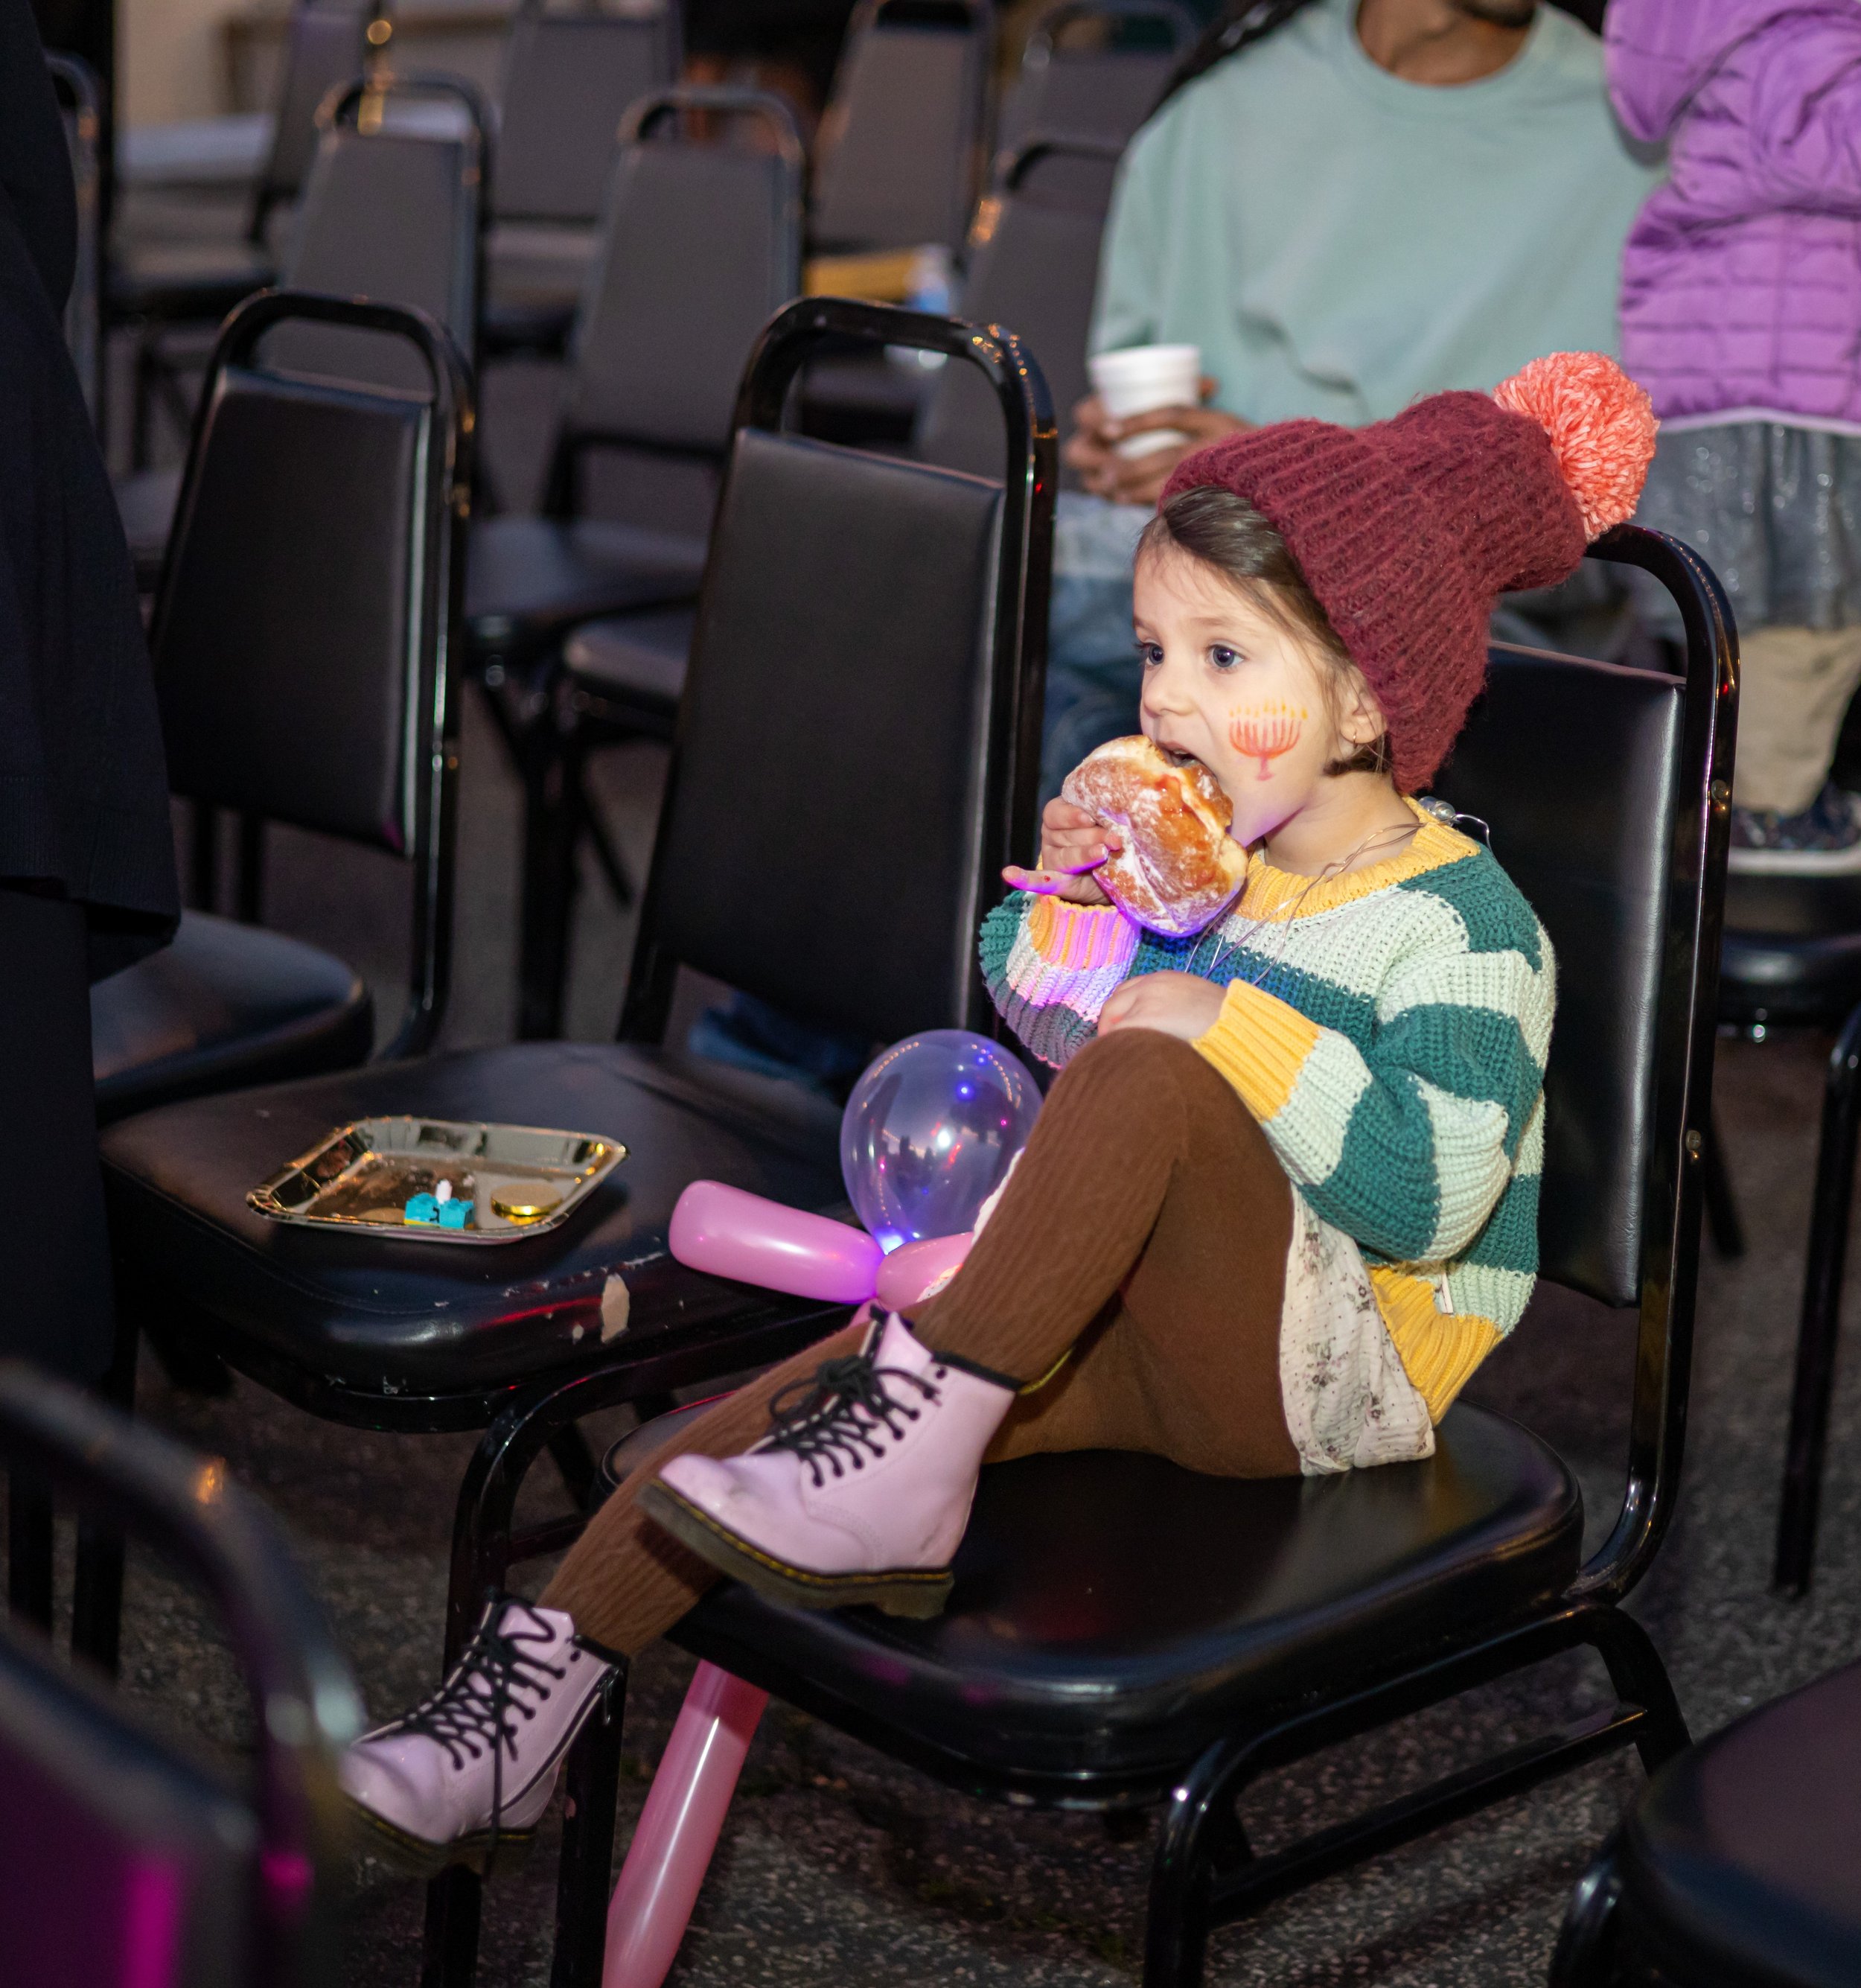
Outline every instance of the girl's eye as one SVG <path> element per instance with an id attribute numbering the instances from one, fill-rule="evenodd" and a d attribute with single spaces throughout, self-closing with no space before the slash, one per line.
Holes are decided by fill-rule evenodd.
<path id="1" fill-rule="evenodd" d="M 1146 668 L 1160 666 L 1164 658 L 1164 651 L 1159 644 L 1140 642 L 1136 645 L 1140 661 Z"/>
<path id="2" fill-rule="evenodd" d="M 1239 652 L 1225 644 L 1212 645 L 1209 651 L 1209 658 L 1213 666 L 1218 671 L 1229 671 L 1238 666 L 1242 660 Z"/>

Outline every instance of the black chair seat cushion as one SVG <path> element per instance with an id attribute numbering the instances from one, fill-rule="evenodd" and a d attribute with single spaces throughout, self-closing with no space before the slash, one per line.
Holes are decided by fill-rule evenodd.
<path id="1" fill-rule="evenodd" d="M 577 630 L 565 647 L 565 659 L 569 671 L 593 688 L 628 702 L 674 710 L 682 694 L 690 647 L 696 623 L 695 607 L 675 607 L 593 621 Z"/>
<path id="2" fill-rule="evenodd" d="M 93 986 L 91 993 L 93 1074 L 100 1120 L 106 1122 L 176 1100 L 353 1067 L 368 1057 L 373 1034 L 372 1002 L 364 983 L 346 962 L 300 941 L 259 928 L 192 911 L 184 915 L 172 945 Z"/>
<path id="3" fill-rule="evenodd" d="M 218 320 L 248 295 L 277 281 L 276 266 L 269 251 L 241 240 L 138 243 L 112 254 L 105 276 L 105 310 L 113 317 L 147 316 L 187 322 Z"/>
<path id="4" fill-rule="evenodd" d="M 1799 877 L 1733 875 L 1728 881 L 1721 981 L 1721 1013 L 1734 1022 L 1838 1020 L 1861 999 L 1861 875 Z"/>
<path id="5" fill-rule="evenodd" d="M 706 1061 L 612 1045 L 538 1043 L 434 1057 L 182 1105 L 114 1127 L 103 1141 L 106 1177 L 119 1247 L 159 1288 L 228 1334 L 315 1374 L 359 1390 L 437 1398 L 510 1385 L 601 1352 L 597 1305 L 609 1271 L 619 1269 L 632 1297 L 631 1335 L 735 1317 L 745 1310 L 747 1287 L 683 1270 L 665 1254 L 664 1233 L 676 1197 L 694 1178 L 714 1178 L 792 1204 L 829 1210 L 842 1205 L 836 1106 L 792 1084 L 755 1078 Z M 402 1114 L 563 1128 L 616 1137 L 630 1155 L 559 1229 L 497 1246 L 460 1246 L 276 1224 L 248 1208 L 247 1192 L 336 1128 L 362 1117 Z"/>
<path id="6" fill-rule="evenodd" d="M 1582 1514 L 1579 1488 L 1556 1455 L 1525 1428 L 1494 1413 L 1457 1405 L 1442 1422 L 1434 1458 L 1332 1477 L 1248 1481 L 1198 1476 L 1155 1456 L 1101 1451 L 1027 1459 L 985 1470 L 946 1612 L 930 1622 L 907 1622 L 867 1610 L 819 1613 L 784 1609 L 731 1582 L 716 1588 L 672 1633 L 688 1649 L 958 1783 L 1005 1774 L 1050 1799 L 1081 1773 L 1126 1780 L 1134 1793 L 1158 1793 L 1210 1740 L 1316 1689 L 1367 1682 L 1472 1630 L 1484 1635 L 1564 1591 L 1579 1568 Z"/>
<path id="7" fill-rule="evenodd" d="M 1674 1760 L 1653 1780 L 1625 1822 L 1616 1852 L 1626 1932 L 1673 1979 L 1741 1988 L 1849 1988 L 1861 1978 L 1861 1665 L 1852 1665 L 1746 1716 Z"/>
<path id="8" fill-rule="evenodd" d="M 466 617 L 471 639 L 479 647 L 520 656 L 541 651 L 579 623 L 603 616 L 694 598 L 703 572 L 707 546 L 701 537 L 595 520 L 564 521 L 531 516 L 499 516 L 475 523 L 469 540 Z"/>

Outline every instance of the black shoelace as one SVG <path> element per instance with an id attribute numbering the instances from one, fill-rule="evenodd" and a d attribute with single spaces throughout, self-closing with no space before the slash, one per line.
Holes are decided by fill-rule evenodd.
<path id="1" fill-rule="evenodd" d="M 876 1433 L 882 1426 L 895 1440 L 905 1434 L 903 1423 L 918 1420 L 922 1409 L 892 1398 L 881 1383 L 889 1378 L 906 1382 L 930 1404 L 940 1398 L 936 1386 L 907 1370 L 876 1367 L 872 1354 L 862 1353 L 823 1362 L 810 1379 L 796 1382 L 771 1401 L 772 1430 L 768 1446 L 794 1452 L 809 1464 L 816 1489 L 825 1483 L 824 1465 L 838 1478 L 846 1476 L 847 1467 L 863 1470 L 868 1454 L 876 1458 L 885 1453 Z"/>
<path id="2" fill-rule="evenodd" d="M 443 1747 L 455 1770 L 489 1752 L 492 1759 L 493 1790 L 485 1875 L 488 1877 L 501 1833 L 505 1755 L 514 1760 L 520 1721 L 532 1721 L 566 1668 L 545 1661 L 525 1645 L 551 1645 L 556 1638 L 550 1625 L 525 1604 L 501 1597 L 490 1608 L 461 1659 L 438 1692 L 387 1729 L 430 1738 Z"/>

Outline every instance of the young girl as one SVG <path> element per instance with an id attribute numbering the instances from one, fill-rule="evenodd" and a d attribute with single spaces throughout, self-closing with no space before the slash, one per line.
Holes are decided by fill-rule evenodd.
<path id="1" fill-rule="evenodd" d="M 1650 388 L 1664 429 L 1640 520 L 1684 539 L 1711 561 L 1731 596 L 1741 631 L 1741 687 L 1731 863 L 1734 871 L 1808 874 L 1861 871 L 1861 806 L 1829 778 L 1842 715 L 1861 677 L 1861 8 L 1851 0 L 1611 0 L 1605 29 L 1610 90 L 1624 124 L 1639 139 L 1668 142 L 1672 176 L 1643 207 L 1625 248 L 1622 311 L 1624 361 Z M 1663 590 L 1647 589 L 1657 627 L 1677 634 L 1677 613 Z"/>
<path id="2" fill-rule="evenodd" d="M 595 1517 L 537 1605 L 501 1598 L 436 1698 L 350 1749 L 343 1781 L 361 1813 L 402 1859 L 429 1871 L 534 1829 L 562 1753 L 619 1653 L 635 1653 L 674 1624 L 722 1571 L 802 1607 L 867 1603 L 916 1615 L 940 1608 L 983 1462 L 1081 1447 L 1147 1449 L 1200 1472 L 1249 1476 L 1335 1471 L 1430 1454 L 1434 1425 L 1484 1355 L 1515 1324 L 1532 1289 L 1553 961 L 1538 921 L 1488 850 L 1414 798 L 1447 753 L 1484 675 L 1487 617 L 1500 590 L 1550 583 L 1575 567 L 1588 536 L 1631 511 L 1653 440 L 1646 399 L 1606 359 L 1565 356 L 1486 396 L 1450 393 L 1363 430 L 1299 422 L 1233 438 L 1182 465 L 1139 549 L 1134 585 L 1144 732 L 1220 779 L 1251 861 L 1238 904 L 1200 938 L 1166 940 L 1140 932 L 1091 881 L 1113 838 L 1064 802 L 1047 808 L 1039 870 L 1007 872 L 1018 892 L 986 922 L 983 963 L 1001 1010 L 1034 1053 L 1064 1067 L 997 1207 L 953 1282 L 905 1319 L 865 1317 L 720 1403 L 647 1459 Z"/>

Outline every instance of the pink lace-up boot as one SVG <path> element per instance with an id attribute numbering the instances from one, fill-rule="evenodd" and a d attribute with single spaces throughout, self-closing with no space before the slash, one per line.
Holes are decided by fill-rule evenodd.
<path id="1" fill-rule="evenodd" d="M 568 1614 L 502 1597 L 492 1602 L 464 1655 L 437 1693 L 411 1712 L 365 1736 L 347 1748 L 339 1770 L 343 1787 L 376 1844 L 399 1868 L 427 1877 L 454 1863 L 487 1873 L 501 1849 L 527 1849 L 552 1793 L 559 1764 L 616 1667 L 579 1638 Z"/>
<path id="2" fill-rule="evenodd" d="M 772 1403 L 772 1434 L 741 1456 L 721 1460 L 691 1454 L 673 1459 L 640 1494 L 641 1509 L 711 1564 L 774 1600 L 819 1609 L 869 1604 L 894 1614 L 927 1618 L 941 1611 L 952 1584 L 949 1563 L 965 1529 L 983 1452 L 1015 1399 L 1015 1384 L 925 1348 L 895 1314 L 874 1325 L 861 1354 L 822 1363 L 799 1401 Z"/>

